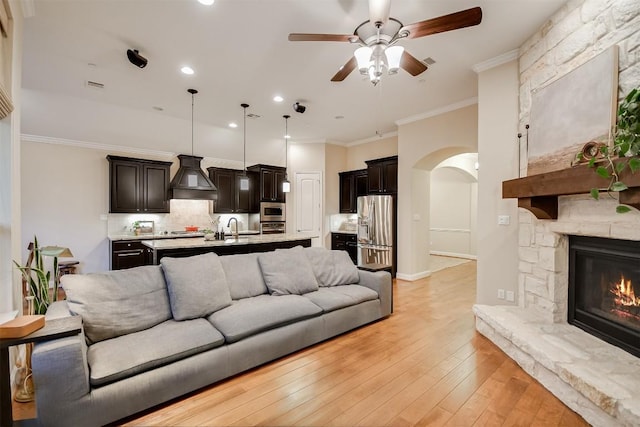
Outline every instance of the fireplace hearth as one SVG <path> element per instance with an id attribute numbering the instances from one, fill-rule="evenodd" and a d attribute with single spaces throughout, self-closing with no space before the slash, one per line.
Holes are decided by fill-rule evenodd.
<path id="1" fill-rule="evenodd" d="M 569 236 L 569 281 L 568 322 L 603 340 L 619 347 L 640 358 L 640 242 L 596 237 Z"/>

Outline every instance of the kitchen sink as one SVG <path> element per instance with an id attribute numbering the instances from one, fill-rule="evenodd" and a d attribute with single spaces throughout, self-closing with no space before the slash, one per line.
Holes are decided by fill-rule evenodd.
<path id="1" fill-rule="evenodd" d="M 249 239 L 247 238 L 226 238 L 224 242 L 227 243 L 245 243 L 249 241 Z"/>

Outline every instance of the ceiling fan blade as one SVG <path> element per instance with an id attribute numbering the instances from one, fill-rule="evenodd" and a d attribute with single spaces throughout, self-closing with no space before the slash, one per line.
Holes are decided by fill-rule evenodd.
<path id="1" fill-rule="evenodd" d="M 409 31 L 407 38 L 411 39 L 439 33 L 477 25 L 481 23 L 482 19 L 482 11 L 480 7 L 473 8 L 427 20 L 408 25 L 402 28 L 400 32 Z"/>
<path id="2" fill-rule="evenodd" d="M 357 64 L 356 58 L 353 55 L 348 62 L 331 78 L 331 81 L 338 82 L 342 81 L 356 68 Z"/>
<path id="3" fill-rule="evenodd" d="M 382 22 L 383 25 L 386 24 L 389 18 L 391 1 L 389 0 L 369 0 L 369 10 L 370 22 L 374 24 L 377 22 Z"/>
<path id="4" fill-rule="evenodd" d="M 358 37 L 352 34 L 347 35 L 331 34 L 319 34 L 297 33 L 290 33 L 288 37 L 288 41 L 323 41 L 346 42 L 354 42 L 358 40 Z"/>
<path id="5" fill-rule="evenodd" d="M 410 54 L 405 50 L 402 55 L 400 63 L 400 67 L 402 68 L 413 76 L 416 76 L 427 70 L 428 66 Z"/>

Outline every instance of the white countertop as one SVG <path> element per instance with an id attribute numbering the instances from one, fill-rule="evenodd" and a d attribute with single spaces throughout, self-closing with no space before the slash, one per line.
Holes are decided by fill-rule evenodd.
<path id="1" fill-rule="evenodd" d="M 320 236 L 316 233 L 284 233 L 282 234 L 272 234 L 250 235 L 241 236 L 237 239 L 233 238 L 227 238 L 224 240 L 214 240 L 208 241 L 203 238 L 187 238 L 152 240 L 144 240 L 140 243 L 152 249 L 160 250 L 203 247 L 236 245 L 259 244 L 264 244 L 315 238 Z"/>
<path id="2" fill-rule="evenodd" d="M 353 231 L 349 230 L 343 230 L 337 229 L 339 230 L 331 230 L 332 233 L 348 234 L 352 235 L 356 235 L 357 233 L 354 229 Z"/>
<path id="3" fill-rule="evenodd" d="M 144 240 L 167 239 L 177 239 L 202 238 L 205 234 L 201 232 L 189 232 L 182 234 L 161 233 L 155 234 L 141 234 L 139 235 L 129 234 L 109 235 L 108 238 L 110 241 L 133 240 Z M 254 230 L 242 230 L 238 233 L 243 236 L 246 235 L 258 235 L 260 231 Z"/>

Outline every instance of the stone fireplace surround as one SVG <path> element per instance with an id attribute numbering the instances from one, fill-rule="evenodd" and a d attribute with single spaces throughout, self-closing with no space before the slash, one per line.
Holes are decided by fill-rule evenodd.
<path id="1" fill-rule="evenodd" d="M 496 344 L 528 373 L 593 426 L 636 426 L 640 424 L 640 359 L 567 323 L 568 281 L 568 234 L 640 241 L 640 212 L 635 211 L 625 214 L 615 214 L 616 201 L 601 193 L 601 200 L 596 201 L 585 195 L 558 197 L 558 220 L 539 220 L 522 208 L 519 212 L 519 269 L 518 306 L 496 306 L 474 305 L 477 330 Z"/>

